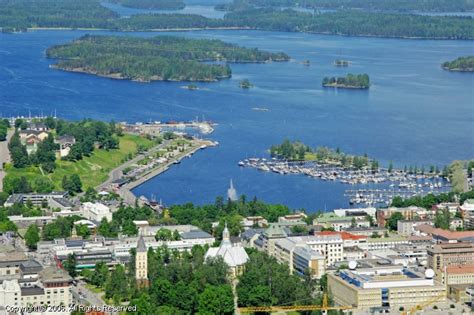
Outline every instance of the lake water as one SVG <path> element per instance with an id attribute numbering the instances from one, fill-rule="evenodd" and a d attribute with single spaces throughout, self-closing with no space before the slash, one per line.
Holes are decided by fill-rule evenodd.
<path id="1" fill-rule="evenodd" d="M 138 195 L 155 196 L 168 205 L 190 201 L 202 204 L 212 202 L 217 195 L 225 195 L 231 177 L 238 192 L 270 202 L 286 204 L 294 208 L 305 208 L 311 211 L 348 206 L 342 192 L 350 186 L 332 182 L 323 182 L 301 176 L 286 176 L 239 168 L 236 162 L 246 157 L 265 156 L 269 146 L 280 142 L 285 138 L 301 140 L 312 146 L 321 145 L 337 147 L 350 154 L 368 154 L 386 165 L 392 159 L 396 165 L 444 165 L 455 159 L 474 158 L 474 78 L 473 74 L 448 72 L 440 68 L 441 62 L 474 53 L 474 41 L 408 40 L 348 37 L 260 31 L 200 31 L 184 33 L 165 33 L 195 38 L 214 38 L 246 46 L 288 53 L 294 59 L 285 63 L 232 65 L 233 78 L 215 83 L 197 83 L 203 90 L 191 91 L 180 88 L 186 83 L 158 82 L 148 84 L 115 80 L 55 70 L 48 67 L 53 61 L 45 58 L 44 51 L 48 46 L 68 42 L 86 33 L 79 31 L 39 31 L 19 34 L 0 34 L 0 112 L 4 115 L 50 114 L 56 109 L 59 116 L 70 119 L 91 118 L 116 121 L 187 120 L 202 117 L 220 123 L 210 138 L 220 141 L 219 147 L 202 150 L 160 176 L 135 189 Z M 344 75 L 348 72 L 369 74 L 373 85 L 369 91 L 324 90 L 321 86 L 322 77 L 330 75 Z M 350 68 L 337 68 L 332 65 L 337 58 L 353 61 Z M 247 77 L 256 87 L 249 90 L 239 89 L 238 81 Z M 126 33 L 135 36 L 153 36 L 157 33 Z M 253 111 L 252 107 L 266 107 L 268 112 Z M 305 59 L 312 61 L 310 68 L 300 64 Z"/>
<path id="2" fill-rule="evenodd" d="M 132 15 L 139 14 L 153 13 L 156 14 L 158 13 L 163 14 L 192 14 L 201 15 L 210 18 L 223 18 L 226 13 L 227 12 L 215 10 L 213 5 L 191 4 L 187 4 L 186 7 L 180 10 L 154 10 L 142 9 L 130 8 L 126 7 L 116 4 L 105 2 L 103 2 L 102 5 L 107 8 L 118 13 L 121 17 L 128 17 Z"/>

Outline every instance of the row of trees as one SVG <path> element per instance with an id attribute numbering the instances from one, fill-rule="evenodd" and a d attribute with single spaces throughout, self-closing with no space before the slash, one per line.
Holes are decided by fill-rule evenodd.
<path id="1" fill-rule="evenodd" d="M 67 70 L 84 69 L 85 72 L 103 75 L 112 75 L 127 79 L 146 81 L 157 80 L 202 81 L 213 81 L 231 76 L 230 68 L 226 65 L 200 63 L 203 61 L 252 62 L 263 62 L 271 60 L 289 60 L 288 56 L 282 53 L 273 53 L 261 51 L 257 49 L 248 49 L 217 40 L 201 40 L 164 36 L 158 36 L 151 38 L 145 38 L 114 36 L 91 36 L 87 35 L 69 44 L 56 46 L 47 50 L 47 57 L 66 59 L 59 62 L 56 67 Z"/>
<path id="2" fill-rule="evenodd" d="M 249 202 L 246 199 L 245 195 L 242 195 L 239 200 L 234 202 L 229 200 L 225 203 L 222 197 L 217 197 L 214 204 L 199 206 L 189 203 L 181 205 L 175 205 L 170 207 L 169 212 L 172 220 L 167 221 L 172 224 L 191 224 L 199 227 L 205 231 L 213 233 L 212 222 L 219 221 L 219 225 L 215 231 L 215 236 L 219 238 L 224 227 L 226 220 L 231 235 L 238 235 L 243 229 L 241 222 L 242 217 L 253 216 L 262 216 L 270 222 L 276 222 L 279 217 L 290 213 L 290 209 L 287 206 L 267 204 L 255 198 Z"/>
<path id="3" fill-rule="evenodd" d="M 7 138 L 7 133 L 9 127 L 10 129 L 10 124 L 8 120 L 6 119 L 1 119 L 0 122 L 0 141 L 5 141 Z"/>

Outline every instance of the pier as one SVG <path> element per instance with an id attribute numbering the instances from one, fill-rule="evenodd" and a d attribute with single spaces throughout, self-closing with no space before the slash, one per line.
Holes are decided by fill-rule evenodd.
<path id="1" fill-rule="evenodd" d="M 124 123 L 120 123 L 120 125 L 124 131 L 129 133 L 151 135 L 156 135 L 165 130 L 177 130 L 194 129 L 202 134 L 207 135 L 213 133 L 216 123 L 208 121 L 197 121 L 181 122 L 175 121 L 161 122 L 157 121 L 148 123 L 144 123 L 138 122 L 134 124 Z"/>

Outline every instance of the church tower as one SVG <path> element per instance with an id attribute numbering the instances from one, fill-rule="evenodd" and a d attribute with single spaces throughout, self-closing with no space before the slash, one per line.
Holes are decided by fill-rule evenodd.
<path id="1" fill-rule="evenodd" d="M 138 240 L 136 251 L 135 262 L 135 267 L 137 286 L 140 287 L 144 286 L 148 286 L 147 265 L 147 249 L 142 235 L 141 234 Z"/>

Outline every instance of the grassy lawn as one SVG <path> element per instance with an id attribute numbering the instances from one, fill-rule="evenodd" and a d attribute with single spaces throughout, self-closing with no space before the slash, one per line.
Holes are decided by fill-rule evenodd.
<path id="1" fill-rule="evenodd" d="M 110 171 L 121 164 L 126 156 L 131 153 L 136 154 L 138 145 L 148 148 L 153 146 L 154 142 L 145 138 L 138 136 L 126 134 L 120 138 L 120 144 L 119 149 L 107 151 L 105 150 L 94 150 L 94 153 L 89 157 L 84 157 L 81 161 L 74 162 L 58 160 L 56 163 L 57 167 L 52 174 L 43 175 L 40 169 L 34 166 L 23 169 L 16 169 L 9 165 L 7 165 L 7 177 L 16 177 L 25 176 L 31 182 L 36 178 L 42 176 L 46 176 L 54 183 L 56 190 L 61 190 L 61 182 L 64 175 L 78 174 L 82 180 L 84 190 L 88 188 L 97 186 L 106 180 Z"/>

